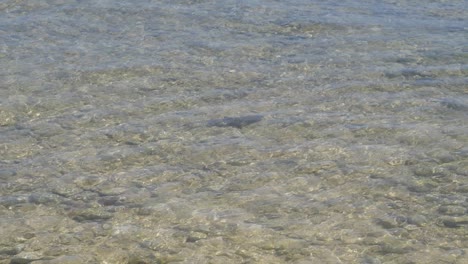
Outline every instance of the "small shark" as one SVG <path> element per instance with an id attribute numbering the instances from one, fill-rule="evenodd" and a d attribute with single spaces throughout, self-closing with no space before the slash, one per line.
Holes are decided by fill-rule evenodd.
<path id="1" fill-rule="evenodd" d="M 259 122 L 263 119 L 263 115 L 246 115 L 248 116 L 230 117 L 225 117 L 221 119 L 213 119 L 208 121 L 208 126 L 213 127 L 211 126 L 220 127 L 232 127 L 240 129 L 249 125 Z"/>

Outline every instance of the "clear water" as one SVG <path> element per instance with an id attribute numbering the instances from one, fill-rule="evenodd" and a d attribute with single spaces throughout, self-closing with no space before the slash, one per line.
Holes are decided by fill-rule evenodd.
<path id="1" fill-rule="evenodd" d="M 468 10 L 466 0 L 284 1 L 263 0 L 95 1 L 28 1 L 6 0 L 0 3 L 0 263 L 468 263 Z"/>

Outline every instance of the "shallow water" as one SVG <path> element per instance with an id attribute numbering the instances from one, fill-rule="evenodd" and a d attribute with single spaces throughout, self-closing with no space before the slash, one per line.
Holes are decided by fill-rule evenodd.
<path id="1" fill-rule="evenodd" d="M 170 1 L 19 1 L 9 0 L 0 2 L 0 263 L 443 263 L 468 263 L 468 51 L 467 47 L 468 13 L 465 1 L 370 1 L 230 1 L 190 0 Z"/>

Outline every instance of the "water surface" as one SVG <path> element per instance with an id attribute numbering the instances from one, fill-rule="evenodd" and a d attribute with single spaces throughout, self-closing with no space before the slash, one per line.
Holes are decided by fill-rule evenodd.
<path id="1" fill-rule="evenodd" d="M 466 1 L 393 0 L 389 1 L 269 1 L 213 1 L 207 0 L 147 1 L 8 1 L 0 2 L 0 226 L 0 263 L 453 263 L 468 263 L 468 62 Z"/>

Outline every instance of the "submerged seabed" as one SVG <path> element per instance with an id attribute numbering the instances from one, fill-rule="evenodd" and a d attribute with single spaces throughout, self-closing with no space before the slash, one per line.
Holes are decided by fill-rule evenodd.
<path id="1" fill-rule="evenodd" d="M 1 1 L 0 7 L 0 263 L 437 263 L 468 263 L 468 89 L 467 10 L 464 1 L 270 1 L 266 0 L 248 1 L 17 1 Z"/>

